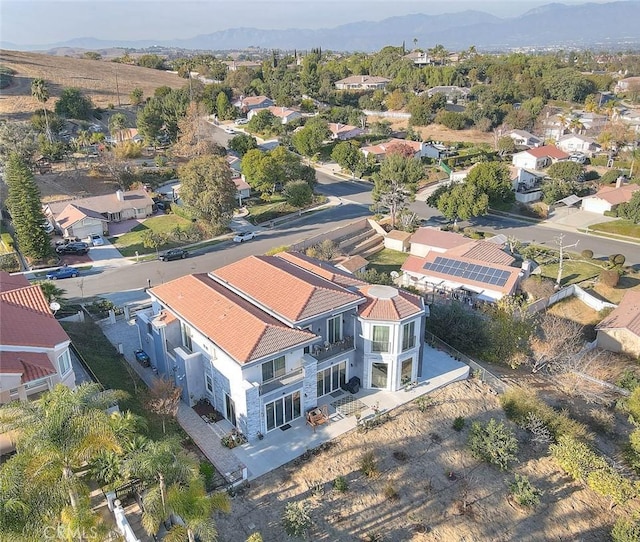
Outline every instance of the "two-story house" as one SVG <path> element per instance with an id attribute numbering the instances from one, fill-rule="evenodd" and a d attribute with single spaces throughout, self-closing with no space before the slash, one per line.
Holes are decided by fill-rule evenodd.
<path id="1" fill-rule="evenodd" d="M 417 378 L 424 330 L 425 308 L 422 298 L 388 286 L 371 286 L 327 263 L 296 253 L 281 253 L 274 256 L 252 256 L 206 274 L 189 275 L 151 289 L 153 311 L 139 314 L 137 321 L 143 346 L 150 356 L 153 367 L 181 387 L 183 401 L 192 404 L 203 397 L 250 439 L 283 426 L 316 407 L 319 399 L 338 390 L 353 377 L 357 377 L 364 388 L 394 390 Z"/>
<path id="2" fill-rule="evenodd" d="M 514 154 L 512 158 L 512 164 L 516 167 L 533 170 L 539 170 L 549 166 L 555 162 L 569 159 L 569 154 L 552 145 L 544 145 L 542 146 L 533 148 Z"/>

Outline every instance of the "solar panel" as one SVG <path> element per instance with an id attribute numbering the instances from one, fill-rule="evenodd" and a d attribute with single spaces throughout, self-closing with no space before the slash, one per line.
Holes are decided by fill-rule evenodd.
<path id="1" fill-rule="evenodd" d="M 435 261 L 424 264 L 424 269 L 436 272 L 498 286 L 503 286 L 509 278 L 510 272 L 486 266 L 464 262 L 443 257 L 436 257 Z"/>

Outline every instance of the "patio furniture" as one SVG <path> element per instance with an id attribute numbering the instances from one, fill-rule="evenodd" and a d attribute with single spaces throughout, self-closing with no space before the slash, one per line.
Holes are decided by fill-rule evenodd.
<path id="1" fill-rule="evenodd" d="M 329 421 L 328 410 L 327 404 L 322 406 L 315 408 L 307 412 L 307 422 L 313 429 L 315 434 L 316 427 L 325 423 Z"/>
<path id="2" fill-rule="evenodd" d="M 357 393 L 360 389 L 361 383 L 360 379 L 358 377 L 354 376 L 349 381 L 342 384 L 341 388 L 346 391 L 348 391 L 353 394 Z"/>

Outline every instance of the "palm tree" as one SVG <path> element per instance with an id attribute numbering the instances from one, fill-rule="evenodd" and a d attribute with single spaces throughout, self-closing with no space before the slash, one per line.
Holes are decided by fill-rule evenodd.
<path id="1" fill-rule="evenodd" d="M 86 504 L 84 497 L 88 491 L 79 474 L 85 464 L 104 450 L 120 451 L 120 445 L 112 427 L 111 420 L 105 409 L 126 396 L 123 392 L 112 390 L 103 391 L 98 384 L 83 384 L 72 390 L 60 384 L 37 400 L 24 403 L 11 403 L 0 407 L 0 432 L 14 431 L 17 453 L 3 465 L 0 471 L 0 501 L 4 501 L 4 493 L 8 494 L 17 511 L 26 509 L 30 512 L 24 519 L 24 528 L 36 529 L 44 523 L 60 521 L 62 512 L 68 507 L 67 517 L 83 515 Z M 13 515 L 13 525 L 19 525 L 21 517 Z"/>
<path id="2" fill-rule="evenodd" d="M 78 151 L 79 151 L 88 146 L 91 142 L 91 133 L 87 130 L 80 130 L 77 135 L 75 139 L 75 143 Z"/>
<path id="3" fill-rule="evenodd" d="M 585 128 L 584 124 L 582 123 L 578 117 L 573 117 L 570 122 L 568 126 L 572 133 L 576 133 L 580 134 Z"/>
<path id="4" fill-rule="evenodd" d="M 561 136 L 564 135 L 565 130 L 570 123 L 570 119 L 569 118 L 566 114 L 562 113 L 557 116 L 559 122 L 561 126 Z"/>
<path id="5" fill-rule="evenodd" d="M 39 285 L 48 303 L 51 304 L 52 302 L 61 300 L 66 293 L 64 289 L 58 287 L 54 281 L 47 280 L 43 281 L 37 281 L 33 283 Z"/>
<path id="6" fill-rule="evenodd" d="M 202 481 L 199 477 L 191 480 L 188 485 L 173 484 L 169 489 L 167 495 L 168 505 L 172 512 L 183 520 L 184 525 L 173 525 L 163 540 L 167 542 L 195 542 L 197 536 L 201 542 L 217 542 L 218 536 L 215 522 L 212 516 L 214 511 L 230 512 L 230 503 L 227 495 L 219 492 L 208 496 Z"/>
<path id="7" fill-rule="evenodd" d="M 118 143 L 122 142 L 124 138 L 124 132 L 127 127 L 127 119 L 124 114 L 120 113 L 116 113 L 110 117 L 109 122 L 109 129 L 112 135 L 117 132 L 118 138 Z"/>
<path id="8" fill-rule="evenodd" d="M 50 143 L 52 141 L 52 137 L 48 121 L 47 110 L 45 105 L 49 98 L 49 93 L 47 85 L 45 81 L 41 78 L 37 78 L 32 81 L 31 86 L 31 94 L 36 100 L 42 104 L 43 111 L 45 120 L 46 130 L 46 135 Z"/>

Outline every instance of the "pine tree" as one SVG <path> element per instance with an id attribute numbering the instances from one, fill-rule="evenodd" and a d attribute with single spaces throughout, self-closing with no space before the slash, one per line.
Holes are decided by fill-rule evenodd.
<path id="1" fill-rule="evenodd" d="M 41 207 L 40 194 L 32 173 L 24 160 L 16 154 L 12 154 L 7 162 L 5 179 L 8 187 L 7 207 L 11 215 L 19 247 L 23 255 L 33 260 L 45 260 L 53 253 L 49 237 L 42 226 L 47 222 Z"/>

